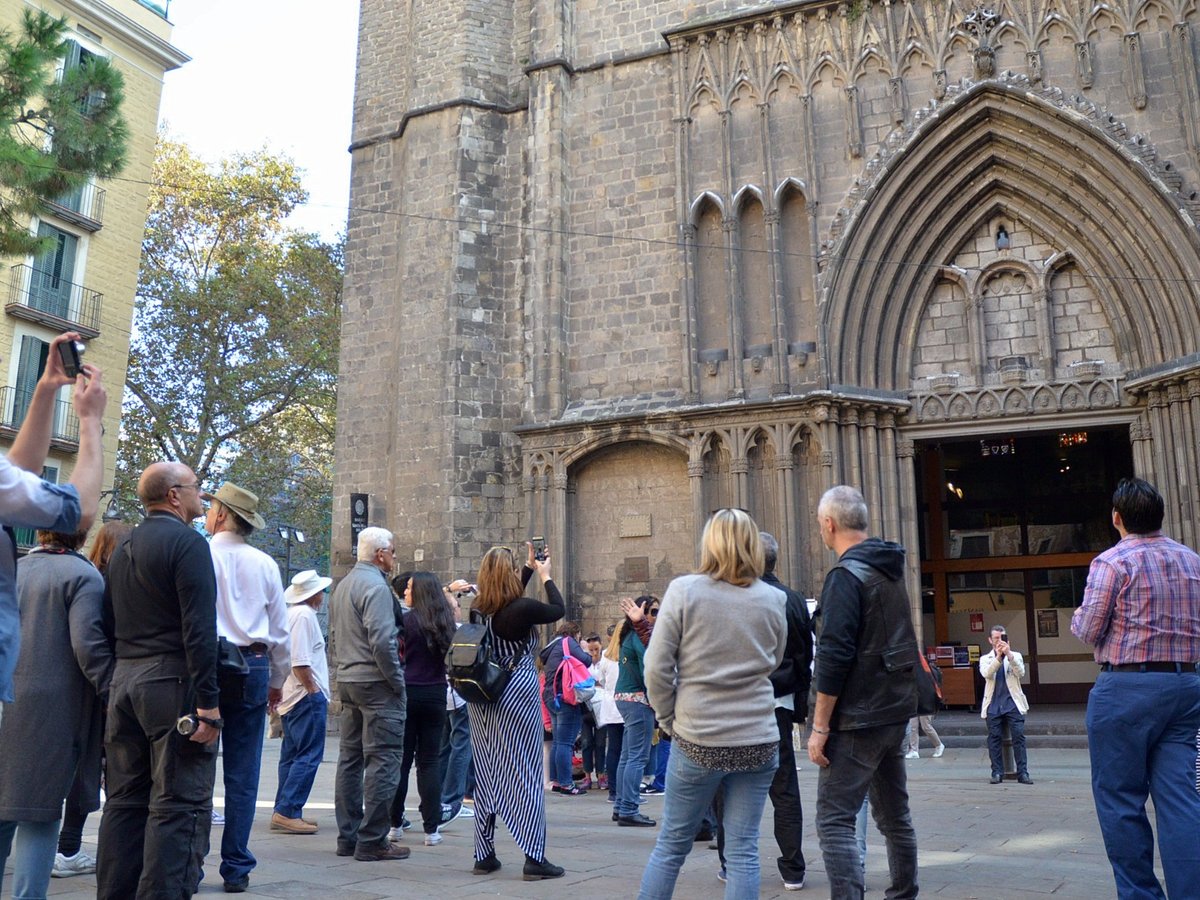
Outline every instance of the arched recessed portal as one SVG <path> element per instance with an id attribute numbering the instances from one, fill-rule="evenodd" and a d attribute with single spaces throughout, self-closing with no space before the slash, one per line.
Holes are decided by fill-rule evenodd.
<path id="1" fill-rule="evenodd" d="M 692 570 L 696 530 L 692 518 L 692 499 L 689 485 L 686 454 L 660 444 L 630 440 L 602 448 L 571 465 L 570 474 L 574 489 L 568 503 L 568 520 L 570 564 L 569 607 L 582 617 L 584 628 L 601 634 L 618 616 L 619 597 L 652 593 L 660 596 L 672 577 Z"/>

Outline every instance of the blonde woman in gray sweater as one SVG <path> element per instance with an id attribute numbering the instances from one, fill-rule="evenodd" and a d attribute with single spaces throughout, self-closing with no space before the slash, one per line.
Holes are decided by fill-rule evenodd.
<path id="1" fill-rule="evenodd" d="M 649 699 L 662 729 L 674 737 L 668 769 L 661 831 L 642 877 L 639 900 L 671 898 L 677 876 L 716 792 L 723 789 L 727 871 L 725 900 L 751 900 L 758 897 L 760 876 L 757 840 L 765 799 L 777 766 L 779 736 L 774 713 L 774 693 L 769 678 L 784 655 L 786 639 L 785 594 L 759 580 L 765 564 L 757 524 L 742 510 L 722 509 L 712 515 L 703 531 L 699 572 L 674 579 L 663 596 L 656 627 L 645 656 L 645 678 Z"/>

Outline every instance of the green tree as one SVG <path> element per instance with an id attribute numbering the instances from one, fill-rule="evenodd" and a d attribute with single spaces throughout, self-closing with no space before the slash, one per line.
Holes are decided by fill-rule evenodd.
<path id="1" fill-rule="evenodd" d="M 136 479 L 144 466 L 157 458 L 185 462 L 208 484 L 227 478 L 257 492 L 266 504 L 269 522 L 288 521 L 312 535 L 313 548 L 326 553 L 342 278 L 342 248 L 284 227 L 285 217 L 306 198 L 293 163 L 263 151 L 235 156 L 209 168 L 183 144 L 160 136 L 145 237 L 125 399 L 115 492 L 118 510 L 131 516 L 136 509 Z M 274 553 L 270 531 L 254 542 Z"/>
<path id="2" fill-rule="evenodd" d="M 20 256 L 39 252 L 46 241 L 29 233 L 28 220 L 44 204 L 82 187 L 91 177 L 109 178 L 119 173 L 124 165 L 128 131 L 122 115 L 123 77 L 106 59 L 82 51 L 77 44 L 65 38 L 68 23 L 45 12 L 26 9 L 18 35 L 0 31 L 0 122 L 10 126 L 0 129 L 0 255 Z M 59 77 L 58 61 L 65 62 Z"/>

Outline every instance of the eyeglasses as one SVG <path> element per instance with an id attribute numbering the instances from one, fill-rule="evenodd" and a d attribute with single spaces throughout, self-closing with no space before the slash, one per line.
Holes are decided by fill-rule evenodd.
<path id="1" fill-rule="evenodd" d="M 654 608 L 647 610 L 646 614 L 651 617 L 657 617 L 659 611 L 658 608 Z"/>
<path id="2" fill-rule="evenodd" d="M 190 488 L 199 492 L 202 486 L 200 482 L 197 481 L 193 483 L 178 483 L 170 485 L 169 489 L 182 488 Z"/>

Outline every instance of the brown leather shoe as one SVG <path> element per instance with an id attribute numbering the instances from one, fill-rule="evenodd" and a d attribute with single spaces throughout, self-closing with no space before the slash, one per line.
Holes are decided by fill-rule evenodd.
<path id="1" fill-rule="evenodd" d="M 409 848 L 393 843 L 389 843 L 386 848 L 375 848 L 365 849 L 361 847 L 357 848 L 354 853 L 354 859 L 358 861 L 371 861 L 400 860 L 408 858 L 411 852 Z"/>
<path id="2" fill-rule="evenodd" d="M 319 827 L 300 818 L 290 818 L 276 812 L 271 816 L 270 831 L 294 834 L 316 834 Z"/>

